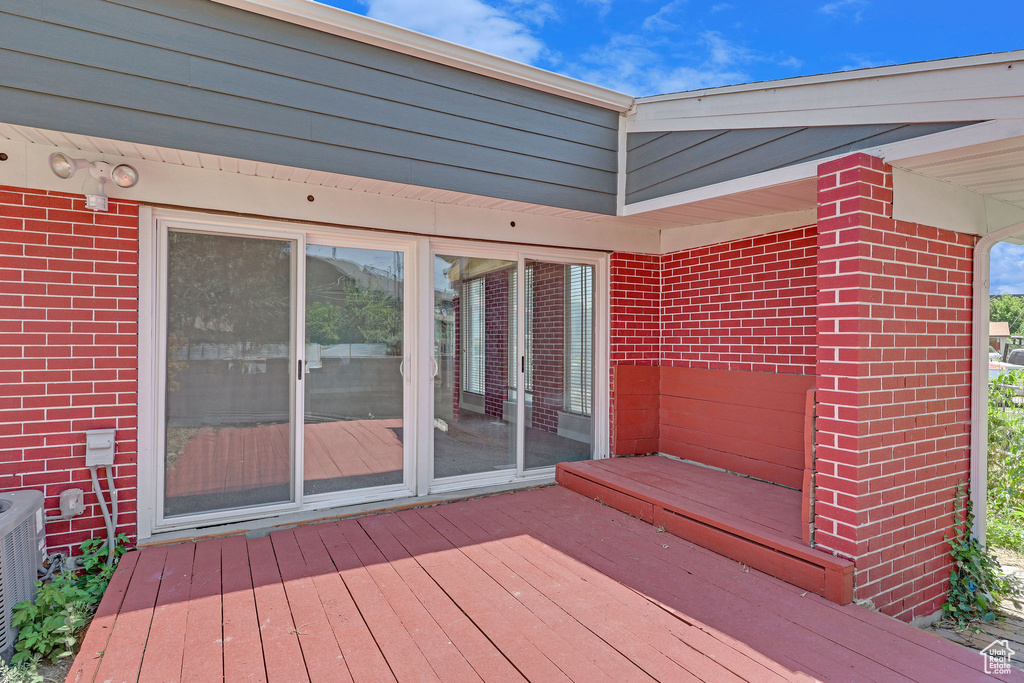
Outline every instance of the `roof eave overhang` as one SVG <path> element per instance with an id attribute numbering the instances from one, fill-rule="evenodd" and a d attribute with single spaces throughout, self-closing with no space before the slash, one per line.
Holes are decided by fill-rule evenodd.
<path id="1" fill-rule="evenodd" d="M 891 164 L 898 165 L 900 160 L 921 157 L 957 149 L 1024 136 L 1024 119 L 1006 119 L 985 122 L 858 151 L 887 160 Z M 817 177 L 817 169 L 820 164 L 848 155 L 844 154 L 802 163 L 648 200 L 627 204 L 623 208 L 622 215 L 632 216 L 679 206 L 695 202 L 729 196 L 813 178 Z"/>
<path id="2" fill-rule="evenodd" d="M 631 133 L 801 126 L 818 126 L 986 120 L 1019 117 L 1024 105 L 1024 51 L 1011 52 L 900 65 L 638 98 L 634 112 L 628 118 L 626 129 Z"/>

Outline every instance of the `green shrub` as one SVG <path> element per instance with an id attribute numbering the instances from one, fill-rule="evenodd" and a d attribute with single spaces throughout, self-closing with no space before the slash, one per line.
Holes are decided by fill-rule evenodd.
<path id="1" fill-rule="evenodd" d="M 37 593 L 34 601 L 23 601 L 13 606 L 12 625 L 19 630 L 12 664 L 33 672 L 37 663 L 44 659 L 55 662 L 74 653 L 79 637 L 103 595 L 116 565 L 107 566 L 107 545 L 102 539 L 94 538 L 81 544 L 79 561 L 82 567 L 79 572 L 64 571 L 48 582 L 36 582 Z M 115 561 L 126 551 L 127 536 L 121 533 L 116 539 Z"/>
<path id="2" fill-rule="evenodd" d="M 988 443 L 987 537 L 990 546 L 1006 548 L 1024 554 L 1024 409 L 1015 402 L 1023 399 L 1018 393 L 1024 393 L 1024 370 L 1015 370 L 1000 375 L 989 384 Z"/>

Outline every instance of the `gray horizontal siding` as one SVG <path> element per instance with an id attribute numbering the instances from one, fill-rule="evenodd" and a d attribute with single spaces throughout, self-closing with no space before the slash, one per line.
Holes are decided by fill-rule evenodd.
<path id="1" fill-rule="evenodd" d="M 0 89 L 0 119 L 8 122 L 254 160 L 602 213 L 615 211 L 617 113 L 201 0 L 110 2 L 99 0 L 0 0 Z"/>
<path id="2" fill-rule="evenodd" d="M 669 195 L 796 164 L 956 128 L 973 122 L 928 124 L 873 125 L 698 131 L 631 134 L 627 136 L 627 167 L 626 202 L 632 203 Z"/>

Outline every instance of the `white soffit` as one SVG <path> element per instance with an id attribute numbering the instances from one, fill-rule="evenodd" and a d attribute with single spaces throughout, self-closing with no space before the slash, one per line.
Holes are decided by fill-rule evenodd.
<path id="1" fill-rule="evenodd" d="M 607 88 L 575 79 L 396 26 L 311 0 L 212 0 L 217 3 L 416 57 L 616 111 L 624 112 L 633 105 L 634 97 Z"/>
<path id="2" fill-rule="evenodd" d="M 139 167 L 141 182 L 129 191 L 107 185 L 108 196 L 161 205 L 250 214 L 296 221 L 306 221 L 437 236 L 604 250 L 632 250 L 650 253 L 658 251 L 659 230 L 667 225 L 656 217 L 629 218 L 584 212 L 449 191 L 140 144 L 0 123 L 0 151 L 25 151 L 0 164 L 0 184 L 80 194 L 83 182 L 59 180 L 46 166 L 46 155 L 58 150 L 93 160 L 100 158 L 112 163 L 128 162 Z M 306 202 L 306 195 L 315 195 L 316 202 Z"/>
<path id="3" fill-rule="evenodd" d="M 95 154 L 156 162 L 190 168 L 203 169 L 263 178 L 270 178 L 320 187 L 335 188 L 443 204 L 448 204 L 591 221 L 609 219 L 605 215 L 425 187 L 312 170 L 108 139 L 0 123 L 0 138 L 80 151 L 84 154 Z"/>
<path id="4" fill-rule="evenodd" d="M 867 124 L 887 124 L 985 120 L 1020 117 L 1024 106 L 1024 51 L 1010 52 L 908 64 L 639 98 L 626 124 L 628 132 L 649 132 Z"/>

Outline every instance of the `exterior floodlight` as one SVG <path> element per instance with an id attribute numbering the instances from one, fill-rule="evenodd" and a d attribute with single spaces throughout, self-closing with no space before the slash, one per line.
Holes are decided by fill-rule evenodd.
<path id="1" fill-rule="evenodd" d="M 78 169 L 89 167 L 91 163 L 83 159 L 79 159 L 73 158 L 63 153 L 57 152 L 51 154 L 49 158 L 49 164 L 54 174 L 63 179 L 68 179 L 72 177 Z"/>
<path id="2" fill-rule="evenodd" d="M 79 169 L 88 169 L 91 178 L 86 178 L 86 185 L 82 187 L 86 198 L 86 208 L 95 211 L 108 211 L 108 200 L 104 191 L 104 184 L 109 181 L 121 188 L 127 189 L 136 185 L 139 179 L 138 171 L 132 166 L 125 164 L 120 164 L 113 167 L 105 161 L 98 161 L 92 162 L 82 159 L 73 158 L 63 152 L 55 152 L 50 155 L 49 160 L 50 167 L 54 174 L 63 179 L 70 179 Z M 95 186 L 96 192 L 91 192 L 85 188 Z"/>
<path id="3" fill-rule="evenodd" d="M 132 187 L 137 183 L 139 178 L 137 170 L 132 166 L 125 164 L 121 164 L 116 166 L 111 170 L 110 175 L 111 179 L 116 186 L 126 189 Z"/>

